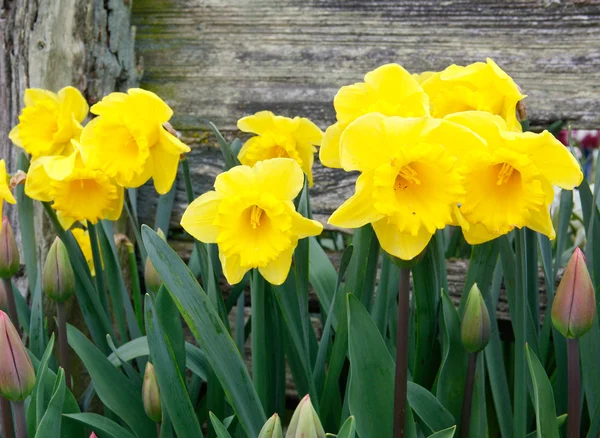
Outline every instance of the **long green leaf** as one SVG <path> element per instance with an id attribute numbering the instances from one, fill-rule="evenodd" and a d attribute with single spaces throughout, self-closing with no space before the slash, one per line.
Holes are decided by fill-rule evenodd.
<path id="1" fill-rule="evenodd" d="M 241 423 L 247 433 L 252 436 L 257 436 L 266 418 L 248 372 L 237 348 L 217 312 L 191 272 L 172 249 L 153 231 L 145 225 L 142 230 L 144 242 L 150 258 L 195 337 L 207 355 L 208 359 Z"/>
<path id="2" fill-rule="evenodd" d="M 36 415 L 30 417 L 35 418 L 35 428 L 32 430 L 36 430 L 46 410 L 47 405 L 45 398 L 46 398 L 44 381 L 48 368 L 49 361 L 51 356 L 54 345 L 54 333 L 50 340 L 38 367 L 38 372 L 36 376 L 36 385 L 34 389 L 35 394 L 29 404 L 35 406 L 35 411 Z M 32 429 L 28 424 L 28 429 Z"/>
<path id="3" fill-rule="evenodd" d="M 212 412 L 209 412 L 210 419 L 217 436 L 217 438 L 231 438 L 231 436 L 224 425 L 223 424 Z"/>
<path id="4" fill-rule="evenodd" d="M 194 411 L 193 406 L 189 398 L 183 375 L 178 365 L 176 356 L 159 318 L 153 302 L 149 295 L 145 297 L 145 316 L 146 330 L 153 364 L 155 368 L 164 408 L 168 411 L 173 426 L 178 436 L 203 437 L 202 432 Z"/>
<path id="5" fill-rule="evenodd" d="M 337 438 L 355 438 L 356 432 L 355 421 L 353 416 L 350 416 L 344 423 L 340 429 L 338 433 Z"/>
<path id="6" fill-rule="evenodd" d="M 529 371 L 533 383 L 534 393 L 534 404 L 536 416 L 537 434 L 537 438 L 559 438 L 559 433 L 554 398 L 551 384 L 542 365 L 531 349 L 527 347 L 526 352 Z"/>
<path id="7" fill-rule="evenodd" d="M 453 438 L 454 435 L 456 430 L 456 426 L 452 426 L 452 427 L 436 432 L 429 436 L 428 438 Z"/>
<path id="8" fill-rule="evenodd" d="M 323 309 L 330 309 L 336 283 L 337 275 L 336 271 L 327 254 L 318 242 L 316 238 L 310 236 L 309 253 L 309 273 L 310 283 L 314 289 L 316 294 Z M 345 302 L 342 294 L 339 294 L 335 304 L 335 312 L 332 316 L 333 329 L 337 330 L 338 319 L 337 314 L 341 309 L 345 309 Z"/>
<path id="9" fill-rule="evenodd" d="M 112 411 L 124 420 L 131 428 L 139 438 L 150 438 L 156 435 L 155 427 L 151 421 L 146 415 L 141 400 L 141 387 L 134 384 L 115 367 L 108 360 L 79 330 L 68 324 L 67 329 L 69 344 L 83 362 L 91 377 L 96 391 L 101 401 Z"/>
<path id="10" fill-rule="evenodd" d="M 158 318 L 175 356 L 177 365 L 183 374 L 186 367 L 186 355 L 184 334 L 181 316 L 176 306 L 164 285 L 161 286 L 156 297 L 155 306 Z"/>
<path id="11" fill-rule="evenodd" d="M 55 438 L 61 436 L 62 415 L 65 397 L 65 387 L 66 389 L 64 370 L 60 367 L 56 380 L 55 386 L 49 403 L 45 413 L 40 422 L 35 435 L 36 438 Z"/>
<path id="12" fill-rule="evenodd" d="M 82 413 L 78 414 L 63 414 L 66 417 L 87 425 L 95 432 L 101 432 L 111 438 L 136 438 L 129 431 L 113 421 L 103 416 L 92 413 Z"/>
<path id="13" fill-rule="evenodd" d="M 31 310 L 31 317 L 29 334 L 30 338 L 29 347 L 36 357 L 40 357 L 43 355 L 46 348 L 47 337 L 44 322 L 43 295 L 41 281 L 42 276 L 40 276 L 34 290 L 35 291 L 33 296 Z"/>
<path id="14" fill-rule="evenodd" d="M 452 415 L 428 390 L 413 382 L 408 381 L 407 392 L 408 403 L 418 417 L 434 432 L 442 430 L 452 426 L 456 423 Z"/>
<path id="15" fill-rule="evenodd" d="M 356 419 L 356 428 L 359 436 L 384 438 L 392 436 L 393 426 L 393 414 L 394 362 L 378 330 L 366 309 L 354 295 L 348 293 L 347 297 L 348 315 L 348 346 L 351 370 L 348 399 L 350 412 Z"/>

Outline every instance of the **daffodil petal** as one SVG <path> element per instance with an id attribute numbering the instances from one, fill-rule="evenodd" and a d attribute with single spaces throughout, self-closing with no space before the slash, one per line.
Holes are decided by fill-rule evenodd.
<path id="1" fill-rule="evenodd" d="M 261 111 L 256 114 L 244 117 L 237 121 L 237 127 L 243 132 L 247 132 L 257 134 L 262 134 L 274 130 L 274 123 L 275 115 L 270 111 Z"/>
<path id="2" fill-rule="evenodd" d="M 377 221 L 384 216 L 373 207 L 373 201 L 372 196 L 374 188 L 373 173 L 367 172 L 358 177 L 356 184 L 356 193 L 347 200 L 333 213 L 327 222 L 333 225 L 344 228 L 357 228 L 369 223 Z"/>
<path id="3" fill-rule="evenodd" d="M 80 92 L 75 88 L 71 86 L 66 86 L 58 92 L 58 97 L 61 101 L 59 118 L 62 114 L 65 119 L 70 121 L 72 116 L 78 122 L 82 122 L 88 114 L 89 107 L 86 101 Z"/>
<path id="4" fill-rule="evenodd" d="M 0 204 L 4 200 L 9 203 L 13 204 L 17 203 L 8 185 L 8 178 L 6 169 L 6 165 L 4 159 L 0 159 Z M 2 216 L 0 213 L 0 219 Z"/>
<path id="5" fill-rule="evenodd" d="M 198 240 L 207 243 L 215 243 L 219 233 L 219 229 L 214 225 L 221 199 L 218 193 L 214 191 L 210 191 L 205 193 L 192 202 L 183 214 L 181 221 L 181 226 L 189 233 Z"/>
<path id="6" fill-rule="evenodd" d="M 50 179 L 55 180 L 61 181 L 69 177 L 74 171 L 78 152 L 76 151 L 66 157 L 60 156 L 55 156 L 50 158 L 49 160 L 45 161 L 44 168 L 47 174 Z"/>
<path id="7" fill-rule="evenodd" d="M 293 206 L 292 204 L 290 213 L 292 217 L 292 228 L 293 232 L 297 237 L 299 239 L 318 235 L 323 231 L 323 226 L 320 222 L 303 217 L 302 215 L 293 210 Z"/>
<path id="8" fill-rule="evenodd" d="M 281 200 L 290 200 L 295 198 L 302 189 L 304 182 L 304 173 L 296 161 L 286 158 L 275 158 L 256 163 L 253 169 L 258 190 L 272 193 L 277 198 Z"/>
<path id="9" fill-rule="evenodd" d="M 259 267 L 258 269 L 260 273 L 265 279 L 265 280 L 274 285 L 282 285 L 288 277 L 291 265 L 293 252 L 296 245 L 293 245 L 287 249 L 278 257 L 263 267 Z"/>
<path id="10" fill-rule="evenodd" d="M 381 246 L 388 253 L 403 260 L 411 260 L 420 254 L 426 247 L 432 236 L 424 227 L 420 228 L 416 236 L 409 233 L 400 232 L 397 227 L 393 222 L 389 222 L 387 218 L 382 218 L 372 224 Z"/>
<path id="11" fill-rule="evenodd" d="M 26 106 L 32 106 L 36 104 L 41 101 L 48 100 L 55 101 L 53 102 L 58 103 L 58 98 L 57 94 L 52 92 L 48 90 L 35 88 L 30 88 L 25 90 L 24 97 L 24 102 Z"/>
<path id="12" fill-rule="evenodd" d="M 554 240 L 556 236 L 556 233 L 553 227 L 552 221 L 549 210 L 546 206 L 542 206 L 538 211 L 534 210 L 531 211 L 531 216 L 527 222 L 527 226 L 531 229 L 542 234 L 546 235 L 550 240 Z"/>
<path id="13" fill-rule="evenodd" d="M 51 180 L 44 168 L 44 164 L 52 159 L 54 157 L 41 157 L 32 161 L 28 171 L 24 189 L 27 196 L 33 199 L 43 202 L 49 202 L 53 200 L 50 194 L 50 184 Z"/>
<path id="14" fill-rule="evenodd" d="M 466 111 L 447 115 L 444 119 L 464 126 L 470 129 L 481 137 L 485 139 L 489 145 L 501 144 L 501 131 L 507 131 L 508 129 L 505 121 L 499 116 L 483 111 Z"/>
<path id="15" fill-rule="evenodd" d="M 334 98 L 334 105 L 338 122 L 347 124 L 366 113 L 371 105 L 375 97 L 373 91 L 370 86 L 365 83 L 357 83 L 341 87 Z"/>
<path id="16" fill-rule="evenodd" d="M 233 196 L 237 194 L 242 193 L 256 186 L 255 175 L 250 166 L 241 165 L 232 168 L 228 171 L 220 174 L 216 177 L 214 185 L 216 191 L 223 196 Z"/>
<path id="17" fill-rule="evenodd" d="M 190 147 L 188 146 L 161 126 L 158 128 L 159 132 L 159 146 L 168 153 L 179 156 L 179 155 L 190 152 Z"/>
<path id="18" fill-rule="evenodd" d="M 434 144 L 437 143 L 443 145 L 448 152 L 459 160 L 464 159 L 466 155 L 486 147 L 486 141 L 466 126 L 446 120 L 441 120 L 440 124 L 426 135 L 426 141 Z"/>
<path id="19" fill-rule="evenodd" d="M 117 198 L 111 201 L 111 206 L 110 210 L 106 213 L 106 219 L 115 221 L 119 219 L 121 215 L 124 204 L 124 188 L 120 186 L 117 186 Z"/>
<path id="20" fill-rule="evenodd" d="M 151 158 L 154 162 L 152 175 L 154 182 L 154 186 L 158 194 L 163 195 L 169 192 L 171 189 L 176 177 L 180 159 L 180 154 L 173 154 L 163 148 L 162 143 L 152 148 L 150 152 Z"/>
<path id="21" fill-rule="evenodd" d="M 319 158 L 322 164 L 325 166 L 333 168 L 341 168 L 340 149 L 340 138 L 346 126 L 338 122 L 333 125 L 329 126 L 325 132 L 319 152 Z"/>
<path id="22" fill-rule="evenodd" d="M 234 255 L 227 257 L 223 256 L 221 252 L 219 252 L 219 256 L 223 270 L 223 273 L 228 283 L 232 285 L 239 283 L 243 278 L 246 273 L 251 269 L 249 268 L 242 268 L 240 263 L 240 259 L 239 255 Z"/>
<path id="23" fill-rule="evenodd" d="M 372 113 L 360 117 L 354 121 L 345 129 L 340 138 L 340 150 L 341 164 L 344 170 L 349 171 L 358 170 L 363 172 L 374 169 L 386 161 L 389 161 L 390 157 L 389 143 L 386 141 L 385 124 L 386 117 L 378 113 Z"/>
<path id="24" fill-rule="evenodd" d="M 313 145 L 319 146 L 321 143 L 323 137 L 323 133 L 319 127 L 307 118 L 299 118 L 299 123 L 297 128 L 294 133 L 294 137 L 301 143 L 307 143 Z"/>

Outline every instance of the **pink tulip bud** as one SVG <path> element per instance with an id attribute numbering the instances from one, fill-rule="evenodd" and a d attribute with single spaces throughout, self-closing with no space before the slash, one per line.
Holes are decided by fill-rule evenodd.
<path id="1" fill-rule="evenodd" d="M 6 216 L 2 220 L 2 227 L 0 231 L 0 278 L 10 278 L 18 272 L 20 265 L 20 258 L 17 245 L 11 225 Z"/>
<path id="2" fill-rule="evenodd" d="M 147 362 L 144 377 L 142 389 L 142 399 L 145 411 L 148 417 L 152 420 L 157 423 L 162 421 L 162 410 L 160 398 L 160 392 L 154 367 L 150 362 Z"/>
<path id="3" fill-rule="evenodd" d="M 26 399 L 32 391 L 35 385 L 36 378 L 32 363 L 22 342 L 17 331 L 6 314 L 0 310 L 0 393 L 6 398 L 12 401 L 22 401 Z"/>
<path id="4" fill-rule="evenodd" d="M 43 271 L 42 280 L 42 289 L 51 299 L 57 302 L 63 302 L 70 298 L 75 292 L 75 279 L 74 274 L 66 247 L 59 237 L 56 238 L 49 251 L 46 260 Z"/>
<path id="5" fill-rule="evenodd" d="M 325 438 L 325 433 L 319 418 L 311 402 L 309 395 L 306 395 L 300 402 L 295 411 L 290 422 L 286 435 L 286 438 L 302 438 L 306 437 L 317 438 Z"/>
<path id="6" fill-rule="evenodd" d="M 595 316 L 596 311 L 595 292 L 586 264 L 585 256 L 580 249 L 576 248 L 569 261 L 555 295 L 552 307 L 552 321 L 556 329 L 568 338 L 578 338 L 585 334 L 591 329 Z"/>
<path id="7" fill-rule="evenodd" d="M 97 438 L 97 436 L 93 431 L 89 437 L 90 438 Z"/>

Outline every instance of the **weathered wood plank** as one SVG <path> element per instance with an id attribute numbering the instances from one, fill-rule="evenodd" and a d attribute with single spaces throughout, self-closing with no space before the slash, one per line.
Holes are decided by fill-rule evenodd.
<path id="1" fill-rule="evenodd" d="M 512 75 L 528 96 L 526 102 L 532 122 L 539 127 L 559 119 L 567 120 L 575 127 L 596 128 L 600 126 L 600 1 L 523 0 L 497 1 L 452 0 L 441 2 L 434 0 L 360 0 L 338 1 L 314 0 L 135 0 L 133 18 L 137 28 L 137 48 L 144 59 L 145 75 L 141 85 L 160 93 L 175 109 L 174 125 L 195 148 L 190 157 L 194 170 L 196 192 L 208 190 L 220 168 L 218 152 L 206 146 L 215 144 L 215 139 L 205 137 L 200 119 L 210 118 L 232 138 L 236 120 L 244 115 L 266 108 L 288 116 L 299 115 L 311 118 L 322 128 L 335 121 L 332 100 L 339 86 L 360 80 L 364 73 L 383 63 L 398 62 L 411 71 L 438 70 L 452 63 L 465 64 L 491 57 Z M 318 213 L 328 214 L 353 190 L 353 179 L 341 172 L 323 168 L 316 164 L 313 205 Z M 145 190 L 142 197 L 145 202 L 144 219 L 151 220 L 153 191 Z M 181 191 L 177 197 L 173 226 L 177 226 L 186 198 Z"/>

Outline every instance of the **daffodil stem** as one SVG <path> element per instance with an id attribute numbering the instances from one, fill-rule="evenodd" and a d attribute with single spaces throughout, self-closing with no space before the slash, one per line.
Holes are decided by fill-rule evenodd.
<path id="1" fill-rule="evenodd" d="M 69 351 L 69 347 L 67 339 L 66 322 L 66 307 L 64 302 L 59 302 L 57 305 L 57 314 L 58 336 L 60 366 L 64 369 L 67 388 L 71 389 L 71 385 Z"/>
<path id="2" fill-rule="evenodd" d="M 141 288 L 139 277 L 139 272 L 136 257 L 134 246 L 130 245 L 128 248 L 128 257 L 131 279 L 132 291 L 132 295 L 134 303 L 134 309 L 137 323 L 142 334 L 145 334 L 145 329 L 143 312 Z"/>
<path id="3" fill-rule="evenodd" d="M 513 328 L 515 339 L 514 387 L 514 399 L 513 410 L 514 408 L 513 436 L 520 437 L 526 435 L 527 419 L 527 388 L 526 337 L 525 339 L 527 307 L 528 302 L 527 293 L 528 288 L 527 273 L 527 258 L 526 229 L 516 230 L 515 247 L 516 245 L 516 259 L 517 267 L 516 271 L 517 283 L 517 291 L 515 299 L 515 318 L 513 322 Z"/>
<path id="4" fill-rule="evenodd" d="M 470 422 L 472 407 L 474 383 L 476 370 L 477 357 L 478 353 L 469 353 L 468 358 L 468 363 L 462 407 L 460 427 L 460 438 L 469 438 Z"/>
<path id="5" fill-rule="evenodd" d="M 408 343 L 410 295 L 409 289 L 410 275 L 410 268 L 400 268 L 400 275 L 398 305 L 398 317 L 395 374 L 394 416 L 394 438 L 403 438 L 405 435 L 405 426 L 407 393 Z"/>
<path id="6" fill-rule="evenodd" d="M 93 261 L 95 273 L 95 280 L 98 294 L 103 306 L 108 313 L 110 311 L 108 303 L 103 267 L 102 263 L 102 259 L 98 242 L 98 237 L 95 224 L 88 223 L 88 231 L 91 244 Z"/>
<path id="7" fill-rule="evenodd" d="M 7 302 L 7 308 L 9 317 L 20 334 L 21 334 L 21 330 L 20 325 L 18 320 L 18 316 L 14 294 L 14 291 L 12 286 L 12 282 L 10 278 L 3 278 L 2 280 L 6 294 Z"/>
<path id="8" fill-rule="evenodd" d="M 268 375 L 266 341 L 265 325 L 266 317 L 265 310 L 266 295 L 265 281 L 256 269 L 252 271 L 251 288 L 251 332 L 252 354 L 252 378 L 259 398 L 265 410 L 267 406 Z"/>
<path id="9" fill-rule="evenodd" d="M 13 409 L 15 414 L 16 434 L 16 438 L 28 438 L 28 434 L 26 422 L 25 410 L 23 401 L 13 402 Z"/>
<path id="10" fill-rule="evenodd" d="M 578 339 L 568 338 L 567 343 L 568 369 L 568 415 L 567 417 L 568 429 L 567 438 L 579 438 L 580 434 L 580 419 L 581 415 L 580 410 L 580 372 Z"/>
<path id="11" fill-rule="evenodd" d="M 3 438 L 15 438 L 12 414 L 10 403 L 8 400 L 1 396 L 0 397 L 0 408 L 2 421 Z"/>

